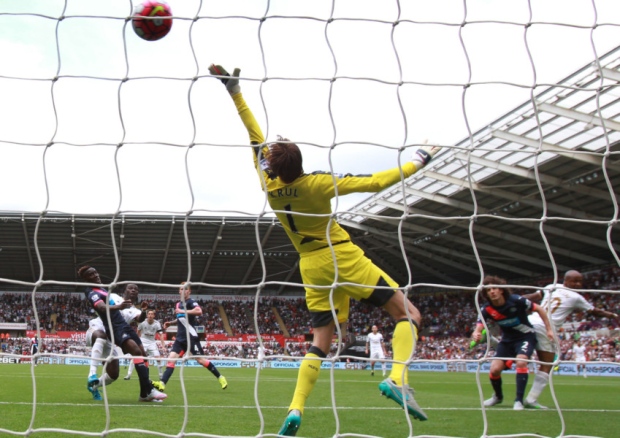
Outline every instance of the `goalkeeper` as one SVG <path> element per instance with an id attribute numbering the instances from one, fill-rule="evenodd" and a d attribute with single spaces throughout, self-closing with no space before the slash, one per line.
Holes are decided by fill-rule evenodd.
<path id="1" fill-rule="evenodd" d="M 426 146 L 416 151 L 412 160 L 402 166 L 368 175 L 340 175 L 323 172 L 304 173 L 301 152 L 298 146 L 287 139 L 279 138 L 277 142 L 265 146 L 262 132 L 239 90 L 239 68 L 230 76 L 221 66 L 211 65 L 208 70 L 224 83 L 248 132 L 253 151 L 254 164 L 270 205 L 300 256 L 300 271 L 304 284 L 317 286 L 306 286 L 306 302 L 310 313 L 314 336 L 312 345 L 300 366 L 295 390 L 288 414 L 279 432 L 282 436 L 295 436 L 300 426 L 305 404 L 318 378 L 321 362 L 329 353 L 335 328 L 330 299 L 331 287 L 336 280 L 340 284 L 333 289 L 333 301 L 338 324 L 345 328 L 349 315 L 349 297 L 385 309 L 396 321 L 393 342 L 394 363 L 390 376 L 379 384 L 381 393 L 407 409 L 408 413 L 418 420 L 427 420 L 427 416 L 415 401 L 413 388 L 409 386 L 406 363 L 413 356 L 421 318 L 419 310 L 407 299 L 394 280 L 365 256 L 362 250 L 352 242 L 348 234 L 331 216 L 331 200 L 336 194 L 343 195 L 359 192 L 378 192 L 399 182 L 402 175 L 407 178 L 425 166 L 440 149 L 436 146 Z M 338 271 L 336 275 L 332 253 L 332 248 L 335 254 Z M 364 286 L 342 285 L 346 282 Z"/>

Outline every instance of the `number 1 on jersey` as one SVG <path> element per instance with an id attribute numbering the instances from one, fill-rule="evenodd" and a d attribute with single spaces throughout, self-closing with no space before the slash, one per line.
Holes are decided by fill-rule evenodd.
<path id="1" fill-rule="evenodd" d="M 286 215 L 288 223 L 290 228 L 294 233 L 298 233 L 298 231 L 294 222 L 294 219 L 292 214 L 288 213 Z M 284 206 L 284 208 L 287 212 L 291 212 L 292 211 L 291 204 L 288 204 Z"/>

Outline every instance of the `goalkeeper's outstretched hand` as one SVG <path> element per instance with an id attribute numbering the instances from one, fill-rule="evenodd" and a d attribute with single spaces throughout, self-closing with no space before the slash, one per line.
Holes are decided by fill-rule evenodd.
<path id="1" fill-rule="evenodd" d="M 441 148 L 435 145 L 425 145 L 415 151 L 413 155 L 412 160 L 416 165 L 418 170 L 419 170 L 428 164 L 436 154 Z"/>
<path id="2" fill-rule="evenodd" d="M 480 334 L 480 339 L 476 340 L 477 339 L 473 339 L 470 343 L 469 349 L 470 348 L 471 349 L 478 345 L 478 344 L 482 343 L 483 339 L 485 339 L 486 335 L 486 329 L 482 329 L 481 333 Z"/>
<path id="3" fill-rule="evenodd" d="M 221 76 L 220 79 L 225 86 L 230 95 L 233 96 L 240 92 L 239 78 L 240 70 L 239 68 L 235 68 L 232 74 L 232 76 L 220 65 L 211 64 L 208 68 L 210 73 L 215 76 Z"/>

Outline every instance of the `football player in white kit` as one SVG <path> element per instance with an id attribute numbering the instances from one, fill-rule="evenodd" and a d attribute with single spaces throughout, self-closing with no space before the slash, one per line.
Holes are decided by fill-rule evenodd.
<path id="1" fill-rule="evenodd" d="M 378 332 L 378 327 L 374 324 L 371 329 L 372 331 L 367 335 L 366 348 L 366 354 L 369 354 L 370 359 L 385 359 L 387 354 L 386 355 L 384 340 L 382 334 Z M 381 362 L 382 371 L 384 377 L 386 374 L 386 362 Z M 371 376 L 374 376 L 375 361 L 371 361 Z"/>
<path id="2" fill-rule="evenodd" d="M 89 321 L 89 328 L 86 333 L 86 340 L 87 346 L 92 347 L 91 354 L 91 361 L 87 383 L 87 388 L 92 395 L 94 400 L 102 400 L 98 387 L 111 384 L 118 378 L 118 359 L 114 359 L 110 362 L 105 372 L 99 377 L 97 377 L 97 368 L 100 363 L 102 358 L 112 356 L 116 358 L 123 355 L 122 351 L 107 338 L 105 329 L 102 318 L 98 317 Z M 110 306 L 129 300 L 136 303 L 139 292 L 138 286 L 134 284 L 127 284 L 124 291 L 124 297 L 120 297 L 118 294 L 110 293 L 109 302 Z M 142 312 L 134 306 L 120 310 L 120 311 L 127 324 L 131 324 L 131 322 L 140 317 Z"/>
<path id="3" fill-rule="evenodd" d="M 573 356 L 573 360 L 577 362 L 577 372 L 579 376 L 580 370 L 583 370 L 583 378 L 587 378 L 585 361 L 587 361 L 586 356 L 586 349 L 585 345 L 582 345 L 581 341 L 577 340 L 576 344 L 573 346 L 572 350 Z"/>
<path id="4" fill-rule="evenodd" d="M 596 308 L 578 293 L 567 289 L 583 289 L 583 275 L 574 269 L 565 273 L 563 284 L 551 284 L 533 294 L 523 295 L 528 299 L 536 301 L 541 300 L 541 306 L 548 310 L 549 318 L 557 333 L 568 317 L 573 311 L 583 310 L 589 315 L 614 319 L 619 317 L 616 313 Z M 547 338 L 542 320 L 535 313 L 528 318 L 536 330 L 537 344 L 536 350 L 539 361 L 548 363 L 540 365 L 529 393 L 525 401 L 525 408 L 548 409 L 538 403 L 538 398 L 548 383 L 549 376 L 556 353 L 555 344 Z"/>
<path id="5" fill-rule="evenodd" d="M 161 357 L 160 348 L 157 343 L 156 337 L 164 331 L 161 323 L 157 320 L 155 320 L 155 310 L 147 310 L 147 316 L 146 320 L 140 323 L 137 328 L 138 334 L 140 337 L 147 355 L 151 357 L 159 358 Z M 161 380 L 164 370 L 163 362 L 155 359 L 154 363 L 157 367 L 159 372 L 159 377 Z M 130 362 L 130 364 L 127 375 L 124 379 L 129 380 L 133 372 L 134 368 L 133 362 Z M 164 347 L 163 340 L 162 342 L 162 350 Z"/>

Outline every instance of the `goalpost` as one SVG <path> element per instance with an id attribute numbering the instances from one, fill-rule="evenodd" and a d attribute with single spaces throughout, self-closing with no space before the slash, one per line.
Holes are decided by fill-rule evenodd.
<path id="1" fill-rule="evenodd" d="M 257 221 L 272 215 L 252 167 L 247 136 L 220 82 L 208 73 L 210 63 L 241 69 L 241 87 L 270 143 L 281 133 L 303 147 L 306 172 L 318 169 L 340 173 L 367 174 L 408 160 L 411 152 L 428 138 L 442 146 L 444 156 L 476 157 L 483 168 L 494 159 L 502 165 L 487 142 L 491 136 L 516 141 L 504 127 L 528 118 L 543 132 L 543 121 L 526 110 L 508 113 L 526 102 L 533 103 L 542 90 L 555 90 L 558 101 L 583 87 L 593 92 L 595 115 L 581 122 L 602 129 L 606 150 L 572 154 L 576 160 L 613 160 L 619 131 L 615 103 L 620 60 L 602 64 L 599 58 L 620 45 L 620 4 L 615 0 L 596 0 L 495 2 L 468 0 L 439 2 L 326 0 L 301 2 L 169 0 L 174 19 L 171 32 L 159 41 L 142 41 L 131 29 L 131 11 L 139 1 L 123 0 L 100 2 L 32 0 L 0 4 L 0 93 L 4 105 L 0 106 L 0 214 L 38 215 L 41 222 L 49 214 L 93 214 L 109 220 L 125 215 L 150 214 L 185 216 L 245 216 Z M 405 209 L 415 201 L 416 182 L 423 183 L 423 173 L 376 196 L 336 197 L 333 217 L 362 230 L 364 220 L 378 216 L 387 203 L 401 203 Z M 34 363 L 31 368 L 34 396 L 31 423 L 26 431 L 0 427 L 0 433 L 22 436 L 41 433 L 85 434 L 56 423 L 34 427 L 37 409 Z M 608 222 L 606 260 L 620 264 L 612 235 L 618 219 L 617 190 L 602 165 L 615 212 Z M 53 279 L 31 281 L 0 275 L 3 285 L 32 288 L 32 301 L 49 286 L 76 286 Z M 336 420 L 335 436 L 375 436 L 353 433 L 340 426 L 334 383 L 337 376 L 334 365 L 319 378 L 330 380 L 331 410 Z M 568 153 L 548 148 L 546 142 L 529 139 L 527 159 L 535 159 L 533 184 L 540 188 L 547 181 L 538 174 L 537 157 L 543 152 Z M 589 62 L 601 74 L 600 83 L 558 83 Z M 275 436 L 277 431 L 266 427 L 258 395 L 261 374 L 257 368 L 254 384 L 254 401 L 261 426 L 250 436 Z M 174 435 L 152 429 L 140 431 L 155 436 L 217 436 L 187 429 L 188 403 L 185 399 L 182 429 Z M 406 254 L 408 212 L 397 220 L 398 255 Z M 106 398 L 106 429 L 91 436 L 103 436 L 112 431 L 133 432 L 131 424 L 114 425 Z M 491 390 L 479 361 L 475 380 L 481 398 Z M 482 428 L 474 433 L 487 437 L 492 423 L 483 406 L 471 406 L 481 410 Z M 439 161 L 432 171 L 449 177 L 455 172 L 450 160 Z M 408 436 L 431 436 L 407 415 Z M 542 235 L 557 282 L 559 270 L 543 230 Z M 543 228 L 548 216 L 544 215 L 520 220 Z M 560 408 L 560 437 L 576 436 L 566 425 Z M 119 285 L 119 248 L 113 247 L 117 267 L 111 286 Z M 543 436 L 524 425 L 522 432 L 500 436 Z M 462 188 L 473 190 L 474 180 L 467 169 Z M 36 226 L 31 242 L 40 265 Z M 471 222 L 493 213 L 475 209 Z M 413 277 L 402 288 L 412 290 L 420 283 Z M 197 281 L 189 266 L 182 279 Z M 256 290 L 259 297 L 267 282 L 263 277 Z M 506 125 L 485 128 L 493 119 Z M 408 254 L 403 263 L 409 266 L 416 254 Z M 282 400 L 282 419 L 289 400 Z M 223 286 L 234 291 L 240 284 L 228 284 Z M 472 233 L 475 256 L 482 267 Z M 460 285 L 441 284 L 448 291 Z M 548 104 L 541 111 L 554 111 Z M 262 354 L 252 362 L 265 360 Z M 424 407 L 424 393 L 418 402 Z"/>

